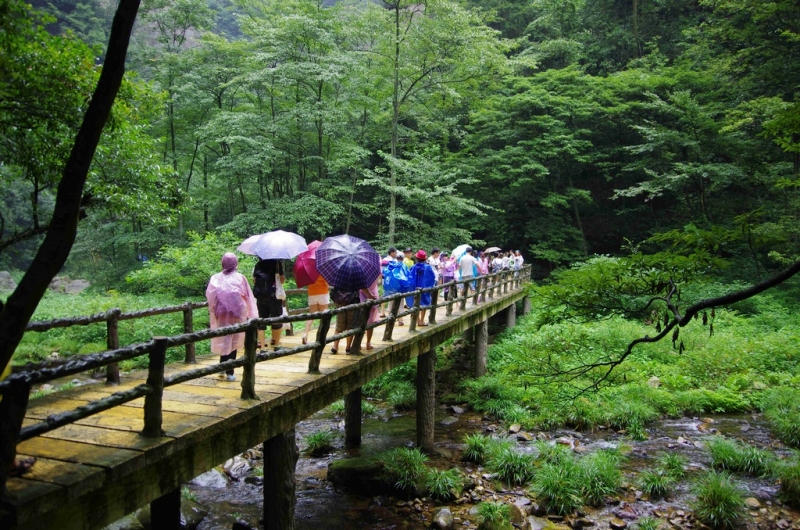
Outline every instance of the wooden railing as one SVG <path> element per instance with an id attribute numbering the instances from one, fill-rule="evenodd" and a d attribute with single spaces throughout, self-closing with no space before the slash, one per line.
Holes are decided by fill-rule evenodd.
<path id="1" fill-rule="evenodd" d="M 352 336 L 351 355 L 360 354 L 362 340 L 367 330 L 386 324 L 383 341 L 391 341 L 396 320 L 410 315 L 409 331 L 416 330 L 418 312 L 429 309 L 428 323 L 436 324 L 437 310 L 444 307 L 447 316 L 451 316 L 455 303 L 464 311 L 470 298 L 474 305 L 517 289 L 530 279 L 530 265 L 516 271 L 507 271 L 380 298 L 344 307 L 317 312 L 254 320 L 217 329 L 191 330 L 191 312 L 208 304 L 191 302 L 182 305 L 127 313 L 116 309 L 90 316 L 31 323 L 28 329 L 33 331 L 103 322 L 108 322 L 108 344 L 118 341 L 116 323 L 123 320 L 183 311 L 186 333 L 170 337 L 155 337 L 148 342 L 121 347 L 117 346 L 102 352 L 74 357 L 58 363 L 29 364 L 0 382 L 0 424 L 4 427 L 0 437 L 0 492 L 5 491 L 6 471 L 11 464 L 9 459 L 18 443 L 144 396 L 144 427 L 140 435 L 147 437 L 162 437 L 162 397 L 164 388 L 239 367 L 243 368 L 241 399 L 255 399 L 255 364 L 261 362 L 312 350 L 307 373 L 318 373 L 322 354 L 327 344 Z M 145 383 L 88 403 L 75 409 L 51 415 L 40 422 L 20 428 L 32 386 L 79 373 L 113 365 L 144 355 L 149 355 L 148 375 Z M 240 332 L 245 332 L 244 356 L 236 359 L 165 375 L 166 350 L 170 347 L 186 346 L 187 362 L 194 361 L 194 346 L 197 342 Z M 275 324 L 300 322 L 319 319 L 316 340 L 303 345 L 266 352 L 257 352 L 257 330 Z M 331 322 L 334 316 L 355 310 L 355 327 L 338 334 L 329 335 Z M 391 310 L 387 317 L 368 324 L 368 317 L 372 306 L 391 302 Z M 402 300 L 407 297 L 414 297 L 413 306 L 400 313 Z M 431 306 L 421 307 L 421 296 L 426 293 L 431 293 Z M 449 296 L 440 301 L 441 292 L 449 292 Z M 468 289 L 463 286 L 473 283 L 476 288 Z"/>

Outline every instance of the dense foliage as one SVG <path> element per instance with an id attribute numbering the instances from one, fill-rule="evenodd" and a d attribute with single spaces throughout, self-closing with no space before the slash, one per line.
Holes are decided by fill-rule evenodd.
<path id="1" fill-rule="evenodd" d="M 467 241 L 518 247 L 535 262 L 539 275 L 593 254 L 676 252 L 700 257 L 693 266 L 728 266 L 724 275 L 750 282 L 796 258 L 798 249 L 798 177 L 800 149 L 796 82 L 800 10 L 794 2 L 779 0 L 751 5 L 725 0 L 680 0 L 650 5 L 550 0 L 321 1 L 147 0 L 140 13 L 128 82 L 100 147 L 86 197 L 87 215 L 68 268 L 97 276 L 110 288 L 164 245 L 185 246 L 193 235 L 223 230 L 238 238 L 277 227 L 299 231 L 310 240 L 346 231 L 379 243 L 450 246 Z M 12 0 L 3 14 L 0 176 L 4 181 L 0 265 L 24 268 L 47 220 L 68 141 L 96 75 L 94 62 L 107 35 L 111 11 L 107 3 L 88 0 L 33 2 L 46 16 Z"/>

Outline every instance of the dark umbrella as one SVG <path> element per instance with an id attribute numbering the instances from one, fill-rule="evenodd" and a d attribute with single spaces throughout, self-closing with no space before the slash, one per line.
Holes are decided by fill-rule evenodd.
<path id="1" fill-rule="evenodd" d="M 321 245 L 321 241 L 314 241 L 308 244 L 308 250 L 299 254 L 297 257 L 293 267 L 295 280 L 298 288 L 306 287 L 316 282 L 319 276 L 319 273 L 316 267 L 316 258 L 315 253 L 317 248 Z"/>
<path id="2" fill-rule="evenodd" d="M 316 266 L 318 271 L 329 284 L 342 290 L 349 291 L 355 291 L 370 286 L 381 273 L 380 256 L 366 241 L 347 235 L 341 235 L 326 239 L 316 250 Z"/>

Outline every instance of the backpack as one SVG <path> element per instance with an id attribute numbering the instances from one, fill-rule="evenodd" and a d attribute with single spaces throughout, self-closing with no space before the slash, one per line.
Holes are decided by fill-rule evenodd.
<path id="1" fill-rule="evenodd" d="M 340 306 L 343 306 L 355 304 L 359 302 L 359 291 L 345 291 L 335 287 L 333 287 L 330 293 L 331 300 L 336 304 Z"/>
<path id="2" fill-rule="evenodd" d="M 384 270 L 384 277 L 383 284 L 385 293 L 401 293 L 413 290 L 413 280 L 410 275 L 408 268 L 402 262 L 390 262 Z"/>
<path id="3" fill-rule="evenodd" d="M 274 275 L 271 275 L 261 270 L 257 269 L 254 272 L 254 284 L 253 293 L 256 298 L 275 297 L 276 289 Z"/>

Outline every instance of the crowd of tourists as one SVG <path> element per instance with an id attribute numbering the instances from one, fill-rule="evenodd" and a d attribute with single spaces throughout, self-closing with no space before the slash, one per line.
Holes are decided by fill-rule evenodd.
<path id="1" fill-rule="evenodd" d="M 457 280 L 465 280 L 503 271 L 513 271 L 521 268 L 525 260 L 519 252 L 481 252 L 467 246 L 451 254 L 434 247 L 429 253 L 421 249 L 415 252 L 409 247 L 402 252 L 392 246 L 381 260 L 381 270 L 369 286 L 355 291 L 346 291 L 329 285 L 321 274 L 308 288 L 308 312 L 326 311 L 332 303 L 338 308 L 380 298 L 382 287 L 383 297 L 441 285 Z M 259 259 L 252 272 L 253 288 L 245 276 L 238 271 L 238 257 L 232 253 L 226 253 L 222 259 L 222 271 L 211 276 L 206 292 L 212 329 L 244 322 L 253 318 L 273 318 L 288 314 L 286 309 L 285 274 L 283 261 L 278 259 Z M 244 332 L 211 339 L 211 352 L 220 356 L 220 362 L 234 359 L 244 346 Z M 338 312 L 335 323 L 335 333 L 339 334 L 356 327 L 356 310 Z M 417 319 L 416 326 L 427 327 L 426 313 L 432 302 L 429 292 L 421 294 L 418 314 L 411 316 Z M 457 296 L 469 296 L 469 289 L 476 290 L 476 281 L 463 283 L 456 288 L 446 288 L 444 293 L 445 301 Z M 367 317 L 367 325 L 385 317 L 388 303 L 373 305 Z M 277 351 L 280 347 L 283 323 L 271 324 L 270 346 Z M 257 348 L 267 349 L 267 344 L 264 330 L 259 330 Z M 307 320 L 301 341 L 306 345 L 313 320 Z M 367 329 L 365 350 L 373 349 L 372 341 L 373 329 Z M 346 337 L 345 353 L 350 353 L 353 335 Z M 333 354 L 339 353 L 340 341 L 336 340 L 329 351 Z M 414 296 L 405 297 L 405 307 L 414 307 Z M 220 376 L 235 382 L 233 369 Z M 400 317 L 396 324 L 403 327 L 404 321 Z"/>

